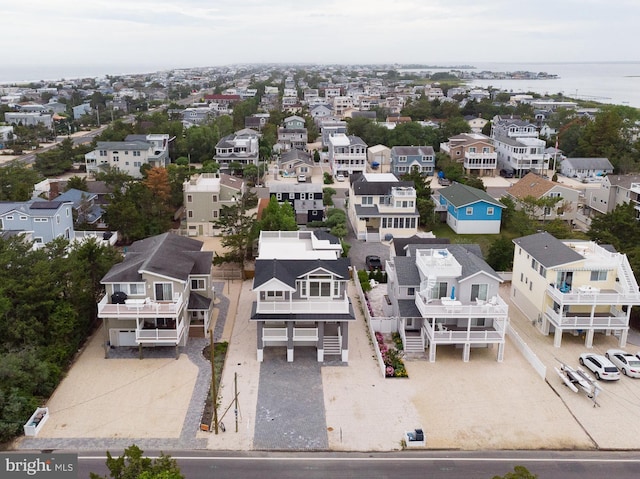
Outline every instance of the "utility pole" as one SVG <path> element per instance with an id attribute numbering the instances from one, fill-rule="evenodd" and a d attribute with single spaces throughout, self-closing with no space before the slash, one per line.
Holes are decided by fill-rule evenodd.
<path id="1" fill-rule="evenodd" d="M 216 377 L 215 373 L 214 352 L 215 346 L 213 336 L 213 330 L 209 328 L 210 338 L 210 358 L 212 374 L 211 395 L 212 404 L 213 408 L 213 417 L 215 434 L 218 435 L 218 428 L 217 405 L 217 396 Z"/>

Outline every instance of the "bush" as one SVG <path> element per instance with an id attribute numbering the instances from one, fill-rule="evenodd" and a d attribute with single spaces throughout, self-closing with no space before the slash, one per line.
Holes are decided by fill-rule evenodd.
<path id="1" fill-rule="evenodd" d="M 323 175 L 323 183 L 326 184 L 333 184 L 334 182 L 334 180 L 331 174 L 326 172 Z"/>
<path id="2" fill-rule="evenodd" d="M 367 292 L 371 290 L 371 286 L 369 280 L 369 275 L 367 271 L 365 270 L 359 270 L 357 273 L 359 282 L 360 282 L 363 292 Z"/>

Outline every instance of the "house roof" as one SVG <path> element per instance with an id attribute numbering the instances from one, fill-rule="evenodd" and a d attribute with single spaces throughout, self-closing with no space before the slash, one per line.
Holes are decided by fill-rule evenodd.
<path id="1" fill-rule="evenodd" d="M 124 261 L 114 266 L 102 279 L 101 283 L 130 282 L 142 282 L 142 272 L 154 274 L 186 282 L 190 274 L 210 274 L 213 257 L 213 252 L 201 251 L 203 243 L 197 240 L 169 233 L 159 235 L 134 242 L 127 250 Z"/>
<path id="2" fill-rule="evenodd" d="M 611 184 L 612 185 L 619 186 L 626 189 L 630 189 L 632 183 L 640 183 L 640 175 L 613 175 L 611 174 L 606 177 Z"/>
<path id="3" fill-rule="evenodd" d="M 410 255 L 415 266 L 416 250 L 435 249 L 447 249 L 455 258 L 461 266 L 461 274 L 458 278 L 458 281 L 461 281 L 480 272 L 490 275 L 501 281 L 502 280 L 491 266 L 484 261 L 481 249 L 478 244 L 442 244 L 438 245 L 409 245 Z M 419 281 L 414 285 L 419 286 Z"/>
<path id="4" fill-rule="evenodd" d="M 613 166 L 607 158 L 565 158 L 563 161 L 563 167 L 567 167 L 576 169 L 597 170 L 609 170 L 613 171 Z"/>
<path id="5" fill-rule="evenodd" d="M 395 181 L 368 181 L 367 176 L 362 174 L 359 175 L 351 175 L 352 180 L 351 185 L 355 195 L 386 195 L 390 192 L 392 187 L 414 187 L 414 181 L 400 181 L 396 179 Z"/>
<path id="6" fill-rule="evenodd" d="M 187 310 L 209 310 L 211 305 L 212 300 L 198 293 L 194 292 L 190 292 L 188 303 Z"/>
<path id="7" fill-rule="evenodd" d="M 72 188 L 59 195 L 56 199 L 57 201 L 72 202 L 74 208 L 78 208 L 81 204 L 82 201 L 89 201 L 94 200 L 97 196 L 96 194 Z"/>
<path id="8" fill-rule="evenodd" d="M 392 241 L 396 256 L 406 256 L 407 249 L 409 245 L 428 245 L 450 243 L 450 240 L 447 238 L 426 238 L 415 235 L 408 238 L 398 238 L 394 237 Z"/>
<path id="9" fill-rule="evenodd" d="M 390 153 L 394 156 L 431 156 L 435 155 L 433 147 L 429 146 L 416 146 L 418 147 L 410 146 L 393 146 Z"/>
<path id="10" fill-rule="evenodd" d="M 396 256 L 393 261 L 395 269 L 398 285 L 403 286 L 415 286 L 420 284 L 420 277 L 418 269 L 416 266 L 416 257 Z"/>
<path id="11" fill-rule="evenodd" d="M 455 182 L 453 184 L 440 190 L 440 194 L 450 203 L 455 207 L 458 208 L 474 203 L 480 202 L 482 201 L 501 208 L 505 207 L 504 205 L 489 195 L 485 191 Z"/>
<path id="12" fill-rule="evenodd" d="M 118 141 L 108 142 L 97 142 L 97 145 L 96 149 L 101 150 L 148 150 L 152 145 L 146 141 L 133 140 L 135 141 L 124 141 L 116 142 Z"/>
<path id="13" fill-rule="evenodd" d="M 575 262 L 583 259 L 583 256 L 553 236 L 545 231 L 513 240 L 515 245 L 519 246 L 546 268 L 548 268 L 564 264 Z"/>
<path id="14" fill-rule="evenodd" d="M 518 199 L 523 199 L 528 196 L 532 196 L 539 199 L 552 189 L 557 187 L 566 188 L 566 187 L 530 172 L 509 188 L 508 188 L 507 193 L 511 196 Z"/>
<path id="15" fill-rule="evenodd" d="M 411 299 L 412 300 L 398 300 L 399 315 L 404 318 L 421 318 L 422 314 L 417 307 L 415 303 L 415 300 Z"/>
<path id="16" fill-rule="evenodd" d="M 253 288 L 256 288 L 270 280 L 275 278 L 286 284 L 292 288 L 296 289 L 296 280 L 300 277 L 312 271 L 319 269 L 323 269 L 335 274 L 345 279 L 349 278 L 349 270 L 350 262 L 349 258 L 340 258 L 328 260 L 322 259 L 300 260 L 272 259 L 256 259 Z"/>
<path id="17" fill-rule="evenodd" d="M 220 184 L 228 188 L 233 189 L 240 191 L 243 187 L 244 181 L 233 176 L 224 173 L 220 173 Z"/>

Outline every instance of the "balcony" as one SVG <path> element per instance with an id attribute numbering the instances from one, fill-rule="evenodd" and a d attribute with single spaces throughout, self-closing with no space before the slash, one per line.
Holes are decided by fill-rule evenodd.
<path id="1" fill-rule="evenodd" d="M 555 302 L 561 305 L 633 305 L 640 304 L 640 293 L 636 292 L 624 292 L 622 288 L 612 289 L 600 289 L 586 285 L 569 289 L 565 293 L 554 284 L 547 285 L 547 295 Z"/>
<path id="2" fill-rule="evenodd" d="M 155 327 L 155 325 L 150 325 L 143 320 L 138 322 L 138 326 L 136 329 L 136 340 L 139 344 L 152 343 L 178 344 L 182 337 L 184 332 L 184 322 L 181 320 L 171 322 L 165 327 Z"/>
<path id="3" fill-rule="evenodd" d="M 423 272 L 425 276 L 434 275 L 440 277 L 447 277 L 454 278 L 459 277 L 462 273 L 462 268 L 453 255 L 447 249 L 432 249 L 428 250 L 417 250 L 416 266 Z"/>
<path id="4" fill-rule="evenodd" d="M 182 294 L 177 294 L 173 301 L 156 301 L 142 298 L 129 300 L 124 304 L 117 304 L 109 303 L 109 298 L 106 294 L 98 304 L 98 318 L 104 318 L 131 319 L 146 318 L 156 318 L 160 317 L 167 318 L 176 318 L 181 315 L 184 307 L 184 300 Z"/>
<path id="5" fill-rule="evenodd" d="M 256 313 L 263 314 L 349 314 L 349 301 L 346 295 L 344 298 L 323 300 L 324 299 L 307 299 L 286 301 L 286 300 L 269 301 L 265 300 L 258 300 L 256 306 Z"/>
<path id="6" fill-rule="evenodd" d="M 503 343 L 505 339 L 506 327 L 506 318 L 503 320 L 494 320 L 493 325 L 488 327 L 482 326 L 460 326 L 437 323 L 439 325 L 435 330 L 430 323 L 426 323 L 423 329 L 429 340 L 436 344 L 454 344 L 469 343 L 476 344 Z"/>
<path id="7" fill-rule="evenodd" d="M 415 303 L 423 318 L 483 318 L 506 319 L 508 314 L 508 305 L 497 295 L 493 303 L 485 302 L 482 305 L 477 302 L 471 303 L 463 303 L 459 301 L 444 302 L 440 299 L 428 300 L 422 292 L 415 296 Z"/>
<path id="8" fill-rule="evenodd" d="M 588 313 L 565 311 L 561 314 L 548 306 L 545 311 L 545 315 L 555 327 L 565 329 L 582 329 L 587 330 L 591 329 L 604 330 L 609 329 L 613 330 L 628 329 L 628 321 L 626 313 L 612 307 L 609 311 Z"/>
<path id="9" fill-rule="evenodd" d="M 262 339 L 264 343 L 288 341 L 287 326 L 281 327 L 267 327 L 263 328 Z M 318 341 L 318 329 L 314 327 L 293 327 L 293 342 L 299 342 Z"/>

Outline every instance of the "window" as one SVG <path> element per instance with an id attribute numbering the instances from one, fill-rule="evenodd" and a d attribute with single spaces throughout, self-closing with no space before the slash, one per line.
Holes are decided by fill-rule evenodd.
<path id="1" fill-rule="evenodd" d="M 473 207 L 467 207 L 466 210 L 466 215 L 468 216 L 473 215 Z"/>
<path id="2" fill-rule="evenodd" d="M 488 289 L 488 284 L 472 284 L 471 291 L 471 301 L 478 299 L 487 301 Z"/>
<path id="3" fill-rule="evenodd" d="M 187 213 L 187 217 L 189 218 L 193 218 L 193 212 L 192 210 L 188 210 Z"/>
<path id="4" fill-rule="evenodd" d="M 155 296 L 156 300 L 161 301 L 171 301 L 173 298 L 173 292 L 172 283 L 155 283 Z"/>
<path id="5" fill-rule="evenodd" d="M 590 278 L 591 281 L 606 281 L 607 279 L 607 271 L 591 271 Z"/>
<path id="6" fill-rule="evenodd" d="M 533 257 L 531 260 L 531 266 L 534 270 L 537 269 L 538 263 Z"/>
<path id="7" fill-rule="evenodd" d="M 447 282 L 438 282 L 434 287 L 431 294 L 431 298 L 434 299 L 440 299 L 441 297 L 445 297 L 447 296 L 448 284 Z"/>
<path id="8" fill-rule="evenodd" d="M 20 220 L 23 221 L 27 220 L 28 219 L 27 216 L 20 216 Z"/>
<path id="9" fill-rule="evenodd" d="M 362 205 L 373 205 L 373 197 L 371 196 L 363 196 L 362 199 Z"/>
<path id="10" fill-rule="evenodd" d="M 407 161 L 407 157 L 405 156 L 399 156 L 399 162 L 405 162 Z"/>
<path id="11" fill-rule="evenodd" d="M 407 290 L 407 295 L 410 296 L 415 296 L 415 288 L 413 287 L 409 287 Z"/>
<path id="12" fill-rule="evenodd" d="M 119 156 L 115 156 L 114 154 L 113 159 L 114 162 L 119 162 Z"/>
<path id="13" fill-rule="evenodd" d="M 494 207 L 488 207 L 487 210 L 487 215 L 489 216 L 493 216 L 494 214 Z"/>
<path id="14" fill-rule="evenodd" d="M 546 268 L 544 268 L 541 264 L 539 270 L 541 276 L 546 277 Z"/>
<path id="15" fill-rule="evenodd" d="M 308 297 L 329 297 L 332 295 L 332 291 L 331 287 L 332 283 L 331 277 L 327 275 L 310 275 L 308 282 Z"/>
<path id="16" fill-rule="evenodd" d="M 145 294 L 145 283 L 120 283 L 113 285 L 113 292 L 123 292 L 129 295 L 141 295 Z"/>
<path id="17" fill-rule="evenodd" d="M 206 288 L 206 280 L 204 279 L 192 279 L 191 282 L 191 290 L 205 290 Z"/>
<path id="18" fill-rule="evenodd" d="M 125 155 L 129 155 L 129 153 L 126 149 L 124 152 Z"/>
<path id="19" fill-rule="evenodd" d="M 6 220 L 9 221 L 13 221 L 14 219 L 13 215 L 10 215 L 6 217 Z M 34 221 L 36 221 L 40 220 L 40 218 L 35 218 Z"/>
<path id="20" fill-rule="evenodd" d="M 266 299 L 283 299 L 284 297 L 284 292 L 282 291 L 266 291 Z"/>
<path id="21" fill-rule="evenodd" d="M 218 195 L 212 195 L 212 202 L 215 203 L 218 201 L 217 196 Z"/>
<path id="22" fill-rule="evenodd" d="M 133 156 L 135 156 L 139 157 L 140 155 L 140 151 L 133 151 L 132 154 L 133 152 Z"/>
<path id="23" fill-rule="evenodd" d="M 190 203 L 193 201 L 192 195 L 187 195 L 187 202 Z"/>
<path id="24" fill-rule="evenodd" d="M 34 222 L 48 222 L 48 218 L 34 218 Z M 13 219 L 12 215 L 11 217 L 7 217 L 7 220 L 13 220 Z"/>

